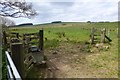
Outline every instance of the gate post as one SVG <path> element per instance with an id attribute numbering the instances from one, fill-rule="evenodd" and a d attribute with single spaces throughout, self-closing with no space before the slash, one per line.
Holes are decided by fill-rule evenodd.
<path id="1" fill-rule="evenodd" d="M 91 44 L 94 44 L 94 35 L 95 31 L 94 26 L 91 30 Z"/>
<path id="2" fill-rule="evenodd" d="M 16 67 L 22 78 L 25 78 L 25 74 L 24 65 L 24 57 L 23 48 L 23 44 L 21 43 L 12 43 L 11 46 L 11 51 L 13 62 L 14 62 Z"/>
<path id="3" fill-rule="evenodd" d="M 7 42 L 6 33 L 7 32 L 3 31 L 3 37 L 4 45 L 7 46 Z"/>
<path id="4" fill-rule="evenodd" d="M 39 47 L 41 52 L 43 52 L 44 48 L 43 50 L 44 42 L 43 36 L 44 32 L 43 34 L 43 29 L 39 31 Z"/>
<path id="5" fill-rule="evenodd" d="M 105 43 L 105 39 L 106 29 L 105 27 L 102 31 L 101 29 L 101 43 Z"/>
<path id="6" fill-rule="evenodd" d="M 19 33 L 16 33 L 16 36 L 19 40 Z"/>

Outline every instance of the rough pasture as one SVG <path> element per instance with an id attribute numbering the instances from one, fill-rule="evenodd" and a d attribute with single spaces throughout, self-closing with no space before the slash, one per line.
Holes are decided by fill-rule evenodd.
<path id="1" fill-rule="evenodd" d="M 56 64 L 59 69 L 59 70 L 55 72 L 57 73 L 55 77 L 59 78 L 60 77 L 64 77 L 71 78 L 69 77 L 76 78 L 91 78 L 95 77 L 104 78 L 116 78 L 118 77 L 117 73 L 118 75 L 118 48 L 117 31 L 118 24 L 114 22 L 109 23 L 68 23 L 64 23 L 66 25 L 63 25 L 63 23 L 41 25 L 39 25 L 28 27 L 19 27 L 10 28 L 9 31 L 12 32 L 19 32 L 20 34 L 24 33 L 28 33 L 37 32 L 42 28 L 44 29 L 44 53 L 47 57 L 50 60 L 55 64 Z M 98 31 L 97 35 L 98 33 L 99 35 L 99 30 L 102 28 L 107 28 L 105 29 L 110 30 L 110 34 L 109 35 L 112 40 L 112 42 L 110 43 L 105 43 L 104 46 L 109 46 L 109 48 L 99 47 L 99 48 L 94 45 L 91 46 L 89 43 L 90 35 L 92 26 L 93 27 L 95 27 Z M 36 77 L 40 77 L 40 76 L 42 72 L 37 72 L 36 68 L 35 68 L 30 72 L 29 76 Z M 46 77 L 47 73 L 47 72 L 41 77 Z M 34 72 L 36 72 L 36 75 L 32 75 L 33 71 Z M 51 77 L 52 76 L 47 76 L 47 77 Z"/>

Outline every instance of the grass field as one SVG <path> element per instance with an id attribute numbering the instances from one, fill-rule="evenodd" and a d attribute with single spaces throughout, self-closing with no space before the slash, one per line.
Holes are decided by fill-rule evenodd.
<path id="1" fill-rule="evenodd" d="M 9 28 L 9 31 L 12 32 L 19 32 L 20 34 L 27 33 L 32 33 L 37 32 L 41 29 L 43 28 L 44 30 L 44 52 L 46 56 L 50 59 L 57 65 L 61 66 L 59 73 L 59 74 L 55 75 L 58 77 L 66 77 L 71 78 L 69 77 L 75 78 L 79 78 L 77 77 L 84 78 L 92 78 L 96 77 L 105 78 L 117 78 L 118 76 L 118 42 L 117 33 L 118 23 L 116 22 L 98 23 L 83 23 L 75 22 L 77 23 L 70 22 L 72 23 L 67 23 L 63 22 L 65 23 L 49 24 L 39 25 L 27 27 L 26 26 L 22 27 L 15 27 Z M 100 34 L 100 30 L 103 28 L 106 28 L 108 32 L 109 29 L 110 31 L 110 37 L 112 40 L 113 41 L 109 44 L 107 43 L 103 44 L 110 47 L 108 49 L 102 48 L 97 48 L 87 43 L 89 43 L 91 30 L 93 27 L 97 29 L 97 34 Z M 57 57 L 58 62 L 56 62 L 56 55 Z M 32 75 L 32 74 L 35 70 L 32 71 L 30 75 Z M 55 55 L 52 53 L 56 52 L 57 54 Z M 35 77 L 41 77 L 39 76 L 41 75 L 37 76 Z M 37 75 L 40 73 L 36 73 Z M 64 33 L 64 37 L 63 35 Z M 61 63 L 62 62 L 64 63 Z M 62 65 L 59 65 L 60 64 Z"/>

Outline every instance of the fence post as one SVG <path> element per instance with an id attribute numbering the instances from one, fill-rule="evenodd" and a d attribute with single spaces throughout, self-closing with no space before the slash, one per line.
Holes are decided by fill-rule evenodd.
<path id="1" fill-rule="evenodd" d="M 4 45 L 7 46 L 7 42 L 6 33 L 7 32 L 3 31 L 3 37 Z"/>
<path id="2" fill-rule="evenodd" d="M 39 31 L 39 47 L 41 52 L 43 52 L 44 41 L 43 38 L 43 29 Z"/>
<path id="3" fill-rule="evenodd" d="M 11 46 L 11 50 L 13 62 L 14 62 L 16 67 L 22 78 L 25 78 L 25 75 L 24 70 L 25 72 L 24 67 L 24 57 L 23 48 L 23 44 L 21 43 L 12 43 Z"/>
<path id="4" fill-rule="evenodd" d="M 19 33 L 16 33 L 16 36 L 19 40 Z"/>
<path id="5" fill-rule="evenodd" d="M 94 42 L 94 35 L 95 29 L 93 27 L 91 30 L 91 44 L 95 43 Z"/>
<path id="6" fill-rule="evenodd" d="M 106 28 L 105 28 L 101 30 L 101 43 L 105 43 L 105 40 Z"/>

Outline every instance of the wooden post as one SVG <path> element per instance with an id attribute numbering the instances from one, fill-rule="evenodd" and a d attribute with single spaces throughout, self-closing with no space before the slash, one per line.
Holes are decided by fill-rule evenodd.
<path id="1" fill-rule="evenodd" d="M 11 48 L 12 58 L 14 63 L 18 71 L 22 78 L 25 78 L 25 73 L 24 70 L 25 72 L 24 67 L 24 57 L 23 48 L 23 44 L 21 43 L 13 43 L 11 44 Z"/>
<path id="2" fill-rule="evenodd" d="M 39 33 L 39 45 L 40 51 L 44 52 L 43 51 L 44 42 L 43 37 L 43 30 L 40 30 Z"/>
<path id="3" fill-rule="evenodd" d="M 23 43 L 23 47 L 25 48 L 25 35 L 23 33 L 23 41 L 22 39 Z"/>
<path id="4" fill-rule="evenodd" d="M 94 42 L 94 35 L 95 29 L 93 27 L 91 30 L 91 44 L 95 43 Z"/>
<path id="5" fill-rule="evenodd" d="M 106 30 L 105 27 L 102 31 L 101 29 L 101 43 L 105 43 L 105 38 Z"/>
<path id="6" fill-rule="evenodd" d="M 7 46 L 7 42 L 6 33 L 4 30 L 3 34 L 3 37 L 4 45 Z"/>
<path id="7" fill-rule="evenodd" d="M 19 40 L 19 33 L 16 33 L 16 36 Z"/>

